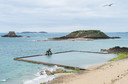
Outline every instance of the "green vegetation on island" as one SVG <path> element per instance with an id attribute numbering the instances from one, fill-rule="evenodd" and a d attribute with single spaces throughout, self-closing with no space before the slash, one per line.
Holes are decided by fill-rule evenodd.
<path id="1" fill-rule="evenodd" d="M 110 39 L 121 38 L 119 37 L 111 37 L 107 36 L 104 32 L 102 32 L 99 30 L 80 30 L 72 32 L 65 36 L 61 37 L 53 38 L 55 40 L 59 40 L 72 39 L 76 39 L 80 38 L 87 39 Z"/>
<path id="2" fill-rule="evenodd" d="M 103 37 L 107 38 L 108 36 L 104 33 L 99 30 L 78 30 L 80 31 L 76 31 L 69 33 L 71 34 L 66 35 L 66 37 L 76 37 L 74 38 L 81 37 L 86 37 L 84 38 L 88 37 L 86 38 L 97 37 Z"/>

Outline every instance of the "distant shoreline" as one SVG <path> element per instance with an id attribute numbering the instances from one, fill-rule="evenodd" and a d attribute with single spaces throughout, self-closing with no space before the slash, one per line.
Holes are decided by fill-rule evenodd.
<path id="1" fill-rule="evenodd" d="M 32 32 L 27 31 L 23 32 L 20 33 L 24 33 L 48 33 L 44 31 L 36 32 Z"/>

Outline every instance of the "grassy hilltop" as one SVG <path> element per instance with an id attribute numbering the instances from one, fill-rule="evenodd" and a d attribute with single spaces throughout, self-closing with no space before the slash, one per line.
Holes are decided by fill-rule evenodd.
<path id="1" fill-rule="evenodd" d="M 121 38 L 119 37 L 111 37 L 107 36 L 104 32 L 102 32 L 99 30 L 77 30 L 79 31 L 74 31 L 65 36 L 61 37 L 53 38 L 51 39 L 57 40 L 61 40 L 74 39 L 78 38 L 89 39 L 112 39 Z"/>
<path id="2" fill-rule="evenodd" d="M 76 38 L 81 37 L 89 38 L 100 37 L 107 37 L 105 38 L 109 37 L 104 33 L 99 30 L 79 30 L 77 31 L 71 32 L 71 33 L 65 36 L 66 37 L 72 37 Z"/>

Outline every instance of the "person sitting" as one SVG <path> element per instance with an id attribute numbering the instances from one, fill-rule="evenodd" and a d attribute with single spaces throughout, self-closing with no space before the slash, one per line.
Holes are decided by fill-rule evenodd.
<path id="1" fill-rule="evenodd" d="M 45 55 L 52 55 L 51 49 L 49 49 L 47 50 Z"/>

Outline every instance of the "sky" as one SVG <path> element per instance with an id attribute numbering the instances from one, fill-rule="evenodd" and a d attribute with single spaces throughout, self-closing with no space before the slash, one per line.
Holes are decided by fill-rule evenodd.
<path id="1" fill-rule="evenodd" d="M 69 32 L 77 30 L 100 30 L 106 32 L 128 32 L 128 10 L 127 12 L 128 7 L 127 2 L 128 4 L 128 0 L 0 0 L 0 32 L 17 31 L 15 32 L 30 31 L 34 31 L 39 32 L 37 31 L 56 32 Z M 110 4 L 113 3 L 113 4 L 111 7 L 107 6 L 103 6 L 109 4 Z"/>

